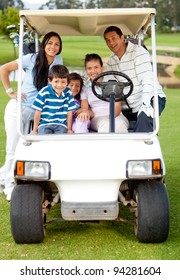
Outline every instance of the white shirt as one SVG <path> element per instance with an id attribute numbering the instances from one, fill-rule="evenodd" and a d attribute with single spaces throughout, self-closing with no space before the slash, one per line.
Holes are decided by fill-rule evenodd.
<path id="1" fill-rule="evenodd" d="M 112 70 L 121 72 L 127 75 L 132 80 L 134 87 L 133 92 L 127 100 L 134 113 L 135 112 L 138 112 L 143 102 L 149 101 L 154 95 L 153 77 L 152 66 L 150 60 L 150 56 L 148 52 L 144 47 L 133 44 L 129 41 L 127 46 L 126 51 L 120 60 L 114 53 L 109 57 L 107 64 L 107 70 L 111 71 Z M 159 97 L 166 97 L 159 83 L 157 84 L 158 92 Z M 122 78 L 116 75 L 116 79 L 124 82 L 126 81 Z"/>
<path id="2" fill-rule="evenodd" d="M 87 100 L 90 107 L 94 114 L 94 117 L 101 116 L 105 116 L 109 115 L 109 102 L 104 101 L 96 97 L 92 91 L 91 84 L 92 86 L 92 82 L 88 79 L 85 83 L 85 84 L 82 89 L 81 94 L 81 100 Z M 102 93 L 101 89 L 96 87 L 96 90 L 98 94 L 102 94 Z M 109 80 L 109 76 L 105 76 L 103 80 L 104 82 Z"/>

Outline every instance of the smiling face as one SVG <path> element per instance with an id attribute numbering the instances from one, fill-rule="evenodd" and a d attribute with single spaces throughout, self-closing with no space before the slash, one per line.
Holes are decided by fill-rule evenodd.
<path id="1" fill-rule="evenodd" d="M 48 57 L 50 58 L 54 58 L 59 51 L 60 49 L 60 42 L 58 37 L 54 36 L 52 36 L 47 42 L 45 46 L 45 52 L 48 59 Z"/>
<path id="2" fill-rule="evenodd" d="M 121 53 L 124 52 L 125 44 L 124 40 L 124 36 L 122 34 L 121 37 L 115 32 L 117 31 L 112 31 L 107 33 L 106 33 L 104 37 L 107 45 L 109 49 L 113 52 L 118 56 L 120 56 Z"/>
<path id="3" fill-rule="evenodd" d="M 49 80 L 49 82 L 52 86 L 52 87 L 56 93 L 57 94 L 60 96 L 62 93 L 62 92 L 67 86 L 68 81 L 67 78 L 52 77 L 54 78 L 51 80 Z"/>
<path id="4" fill-rule="evenodd" d="M 86 72 L 91 81 L 94 80 L 95 77 L 101 73 L 102 73 L 103 69 L 103 67 L 101 65 L 99 60 L 93 60 L 86 62 L 86 67 L 85 65 Z"/>
<path id="5" fill-rule="evenodd" d="M 71 80 L 69 84 L 70 85 L 68 85 L 71 90 L 72 93 L 74 97 L 78 94 L 80 93 L 81 89 L 81 84 L 80 80 Z"/>

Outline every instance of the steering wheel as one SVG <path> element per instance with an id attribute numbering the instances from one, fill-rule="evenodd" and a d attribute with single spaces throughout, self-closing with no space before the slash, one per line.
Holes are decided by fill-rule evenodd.
<path id="1" fill-rule="evenodd" d="M 131 94 L 133 90 L 133 83 L 131 79 L 125 74 L 117 71 L 107 71 L 102 73 L 101 73 L 95 77 L 95 78 L 92 82 L 92 90 L 95 96 L 100 99 L 106 101 L 110 102 L 110 96 L 112 96 L 113 94 L 115 102 L 127 99 Z M 127 82 L 122 82 L 114 80 L 110 80 L 106 82 L 98 82 L 98 78 L 99 79 L 105 76 L 109 76 L 110 75 L 114 75 L 119 76 L 124 78 Z M 102 94 L 98 94 L 96 90 L 96 86 L 100 87 L 102 90 Z M 124 88 L 129 86 L 130 87 L 128 93 L 126 94 L 123 93 Z"/>
<path id="2" fill-rule="evenodd" d="M 94 80 L 92 82 L 92 90 L 95 96 L 100 99 L 109 102 L 110 113 L 110 117 L 109 121 L 110 125 L 110 132 L 115 132 L 115 102 L 116 102 L 127 99 L 131 94 L 133 90 L 133 83 L 131 79 L 125 74 L 117 71 L 106 71 L 96 76 Z M 98 79 L 108 75 L 114 75 L 119 76 L 125 79 L 126 81 L 127 82 L 122 82 L 114 80 L 110 80 L 106 82 L 98 82 Z M 98 94 L 95 88 L 96 86 L 100 87 L 102 91 L 102 94 Z M 130 87 L 128 93 L 124 95 L 123 91 L 125 87 Z"/>

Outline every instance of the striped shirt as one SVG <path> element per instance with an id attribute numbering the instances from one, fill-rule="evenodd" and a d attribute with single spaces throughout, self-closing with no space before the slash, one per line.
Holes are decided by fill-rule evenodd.
<path id="1" fill-rule="evenodd" d="M 127 46 L 126 51 L 120 60 L 114 52 L 109 58 L 107 64 L 107 68 L 110 72 L 112 70 L 121 72 L 127 75 L 133 81 L 134 88 L 132 93 L 127 100 L 134 113 L 135 112 L 138 112 L 143 102 L 147 103 L 154 95 L 153 77 L 152 66 L 150 60 L 150 56 L 147 50 L 141 46 L 136 45 L 129 42 Z M 161 97 L 166 97 L 159 83 L 157 84 L 158 94 Z M 116 79 L 125 82 L 123 78 L 116 76 Z M 125 88 L 123 93 L 127 93 L 129 88 Z"/>
<path id="2" fill-rule="evenodd" d="M 24 107 L 31 107 L 34 101 L 36 96 L 37 96 L 38 92 L 37 88 L 34 86 L 33 81 L 34 74 L 33 73 L 33 68 L 35 64 L 37 56 L 37 53 L 30 54 L 24 55 L 22 59 L 22 67 L 24 71 L 23 82 L 22 86 L 21 91 L 26 94 L 26 98 L 27 99 L 23 100 L 22 105 Z M 54 60 L 49 67 L 49 71 L 50 70 L 52 66 L 59 64 L 63 64 L 62 56 L 56 55 L 54 59 Z M 19 59 L 16 60 L 16 61 L 19 66 Z"/>
<path id="3" fill-rule="evenodd" d="M 65 127 L 67 127 L 67 113 L 70 111 L 74 111 L 76 108 L 76 106 L 73 95 L 72 95 L 71 91 L 67 86 L 60 96 L 57 95 L 50 84 L 49 85 L 43 88 L 38 94 L 32 106 L 35 110 L 41 111 L 41 116 L 39 124 L 39 127 L 43 125 L 52 124 L 61 125 Z"/>

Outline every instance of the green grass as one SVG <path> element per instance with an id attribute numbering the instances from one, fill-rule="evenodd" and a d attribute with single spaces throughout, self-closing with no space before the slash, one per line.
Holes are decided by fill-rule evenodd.
<path id="1" fill-rule="evenodd" d="M 104 221 L 97 224 L 80 224 L 77 222 L 67 222 L 50 224 L 47 229 L 47 235 L 42 244 L 19 245 L 14 242 L 11 234 L 9 218 L 9 204 L 6 200 L 4 195 L 0 193 L 0 223 L 1 227 L 0 242 L 0 259 L 13 260 L 39 260 L 43 259 L 48 260 L 121 260 L 130 260 L 134 259 L 139 260 L 179 260 L 179 243 L 180 225 L 179 221 L 180 205 L 179 201 L 180 193 L 179 161 L 180 149 L 179 143 L 180 127 L 179 125 L 180 121 L 179 107 L 180 101 L 180 94 L 178 89 L 170 89 L 165 91 L 167 95 L 167 103 L 166 108 L 160 119 L 160 128 L 159 135 L 167 170 L 166 181 L 170 202 L 170 229 L 169 236 L 166 242 L 159 244 L 145 244 L 137 242 L 134 232 L 133 225 L 125 222 Z M 0 84 L 0 127 L 1 131 L 0 146 L 0 163 L 4 163 L 5 149 L 5 137 L 3 121 L 3 111 L 8 98 Z M 59 215 L 59 205 L 49 212 L 49 218 L 57 218 Z M 130 214 L 126 208 L 122 208 L 122 216 L 126 219 Z"/>
<path id="2" fill-rule="evenodd" d="M 81 36 L 73 37 L 65 36 L 63 37 L 62 38 L 62 52 L 61 54 L 63 58 L 64 64 L 64 65 L 69 66 L 78 66 L 82 67 L 83 65 L 83 61 L 87 53 L 97 52 L 98 53 L 103 57 L 105 57 L 109 56 L 110 52 L 105 43 L 103 38 L 98 36 L 94 37 L 91 36 L 87 37 Z M 14 59 L 14 51 L 13 46 L 11 41 L 6 39 L 0 39 L 0 64 L 3 64 Z M 16 48 L 16 54 L 18 54 L 18 48 Z M 96 51 L 93 50 L 96 45 Z"/>
<path id="3" fill-rule="evenodd" d="M 0 65 L 4 64 L 5 63 L 15 59 L 14 53 L 14 49 L 13 45 L 11 41 L 7 39 L 0 39 Z M 18 51 L 18 48 L 16 48 L 16 55 Z M 17 58 L 17 55 L 16 56 Z"/>
<path id="4" fill-rule="evenodd" d="M 63 45 L 62 55 L 64 62 L 65 65 L 70 66 L 83 66 L 84 59 L 86 54 L 94 52 L 98 53 L 101 57 L 108 57 L 110 54 L 110 52 L 106 45 L 104 40 L 103 37 L 76 37 L 76 38 L 65 36 L 67 37 L 62 37 Z"/>
<path id="5" fill-rule="evenodd" d="M 175 73 L 176 77 L 180 78 L 180 64 L 176 69 L 174 73 Z"/>
<path id="6" fill-rule="evenodd" d="M 179 33 L 156 33 L 156 45 L 159 46 L 177 47 L 179 47 L 180 45 L 180 37 Z M 145 39 L 145 43 L 148 45 L 152 44 L 151 43 L 151 38 L 147 38 L 149 39 Z"/>
<path id="7" fill-rule="evenodd" d="M 68 36 L 63 36 L 62 39 L 63 45 L 61 54 L 63 58 L 65 66 L 83 66 L 83 61 L 86 54 L 94 52 L 98 53 L 102 57 L 109 57 L 110 52 L 105 43 L 103 37 L 97 36 L 96 37 L 92 36 L 87 37 L 83 36 L 72 37 Z M 0 39 L 0 65 L 8 61 L 14 60 L 14 51 L 13 46 L 11 41 L 6 39 Z M 171 33 L 173 34 L 157 34 L 156 41 L 157 46 L 165 46 L 180 47 L 180 38 L 179 34 Z M 150 39 L 146 39 L 145 44 L 150 47 Z M 180 55 L 177 53 L 171 53 L 174 55 Z"/>
<path id="8" fill-rule="evenodd" d="M 161 33 L 163 34 L 157 33 L 156 36 L 156 45 L 158 46 L 162 46 L 179 47 L 180 45 L 180 34 L 178 33 Z"/>

